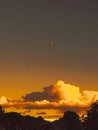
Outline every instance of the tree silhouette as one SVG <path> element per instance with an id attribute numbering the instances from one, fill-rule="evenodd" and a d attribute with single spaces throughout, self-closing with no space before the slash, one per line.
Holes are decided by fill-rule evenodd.
<path id="1" fill-rule="evenodd" d="M 1 105 L 0 106 L 0 115 L 4 114 L 4 111 Z"/>
<path id="2" fill-rule="evenodd" d="M 77 130 L 83 130 L 83 127 L 78 114 L 76 112 L 70 111 L 68 111 L 64 113 L 64 115 L 63 119 L 65 123 L 67 130 L 74 130 L 72 129 Z"/>
<path id="3" fill-rule="evenodd" d="M 84 117 L 84 121 L 85 129 L 88 130 L 98 130 L 98 101 L 97 101 L 91 105 L 91 108 L 88 112 L 87 110 L 87 115 L 88 116 Z"/>
<path id="4" fill-rule="evenodd" d="M 3 111 L 2 106 L 0 106 L 0 130 L 83 130 L 83 128 L 78 114 L 72 111 L 69 111 L 65 112 L 63 117 L 51 123 L 47 121 L 46 121 L 41 117 L 40 116 L 36 118 L 31 116 L 23 116 L 20 114 L 16 112 L 12 112 L 4 113 L 4 109 Z"/>
<path id="5" fill-rule="evenodd" d="M 0 119 L 0 130 L 44 130 L 47 126 L 49 123 L 50 122 L 46 121 L 41 117 L 36 118 L 31 116 L 23 116 L 19 113 L 15 112 L 8 112 L 8 113 L 1 114 Z M 1 113 L 4 112 L 2 111 L 1 111 Z M 2 110 L 2 106 L 1 109 Z"/>

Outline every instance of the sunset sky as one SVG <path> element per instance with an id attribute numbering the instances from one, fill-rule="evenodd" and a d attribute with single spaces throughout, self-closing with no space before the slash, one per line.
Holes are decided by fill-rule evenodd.
<path id="1" fill-rule="evenodd" d="M 91 102 L 95 101 L 98 97 L 98 40 L 97 36 L 98 32 L 98 2 L 94 0 L 95 1 L 81 0 L 41 0 L 1 0 L 0 3 L 0 94 L 1 98 L 0 101 L 2 105 L 2 99 L 8 104 L 4 106 L 11 111 L 11 105 L 13 106 L 13 110 L 22 111 L 24 114 L 32 112 L 35 116 L 43 115 L 47 118 L 58 115 L 59 116 L 64 109 L 70 108 L 74 110 L 81 109 L 82 112 L 81 106 L 86 109 Z M 53 42 L 52 48 L 49 46 L 49 42 Z M 44 97 L 46 93 L 49 94 L 48 97 Z M 62 94 L 62 89 L 65 93 Z M 76 92 L 76 98 L 74 93 Z M 38 104 L 41 103 L 40 107 Z M 78 103 L 81 101 L 81 104 Z M 69 92 L 73 91 L 73 93 Z M 48 109 L 50 106 L 50 110 Z"/>

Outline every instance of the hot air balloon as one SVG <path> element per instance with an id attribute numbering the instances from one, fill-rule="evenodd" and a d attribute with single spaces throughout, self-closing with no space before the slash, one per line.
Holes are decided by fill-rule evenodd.
<path id="1" fill-rule="evenodd" d="M 53 42 L 51 41 L 49 44 L 50 48 L 51 47 L 53 46 Z"/>

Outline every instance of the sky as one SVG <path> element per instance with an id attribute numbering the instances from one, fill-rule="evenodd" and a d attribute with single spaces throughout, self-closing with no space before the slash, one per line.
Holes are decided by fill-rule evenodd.
<path id="1" fill-rule="evenodd" d="M 60 81 L 64 84 L 70 84 L 78 87 L 80 91 L 79 93 L 83 94 L 84 90 L 92 91 L 97 92 L 98 90 L 98 79 L 97 81 L 98 73 L 98 40 L 97 36 L 98 32 L 97 25 L 98 27 L 98 2 L 95 0 L 91 1 L 85 0 L 73 0 L 75 1 L 67 0 L 52 0 L 54 1 L 46 0 L 8 0 L 1 0 L 0 3 L 0 97 L 5 96 L 9 100 L 25 100 L 28 94 L 36 93 L 38 94 L 42 92 L 44 87 L 54 86 L 54 84 Z M 52 40 L 53 44 L 51 48 L 49 44 Z M 35 97 L 39 96 L 35 94 Z M 35 98 L 36 100 L 39 98 Z"/>

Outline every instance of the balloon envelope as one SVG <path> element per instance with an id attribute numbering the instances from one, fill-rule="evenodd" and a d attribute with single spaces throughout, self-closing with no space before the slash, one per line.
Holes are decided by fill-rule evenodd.
<path id="1" fill-rule="evenodd" d="M 50 41 L 49 46 L 52 47 L 53 43 L 51 42 Z"/>

